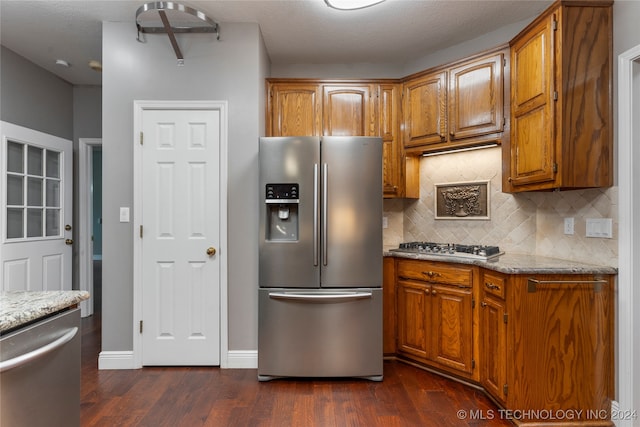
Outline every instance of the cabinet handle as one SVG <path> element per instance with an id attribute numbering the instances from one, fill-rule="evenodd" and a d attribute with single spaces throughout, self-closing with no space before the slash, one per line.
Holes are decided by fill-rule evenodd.
<path id="1" fill-rule="evenodd" d="M 451 131 L 450 133 L 450 137 L 455 137 L 455 132 Z"/>
<path id="2" fill-rule="evenodd" d="M 487 303 L 483 301 L 482 303 L 481 301 L 481 305 L 482 307 L 486 307 L 488 304 Z"/>
<path id="3" fill-rule="evenodd" d="M 441 276 L 441 274 L 436 272 L 431 271 L 425 272 L 423 270 L 422 274 L 428 276 L 430 278 L 437 277 Z"/>
<path id="4" fill-rule="evenodd" d="M 592 280 L 579 281 L 579 280 L 574 281 L 570 280 L 548 280 L 548 281 L 529 278 L 527 284 L 527 291 L 530 293 L 536 293 L 538 285 L 553 284 L 590 284 L 594 285 L 594 292 L 600 292 L 602 289 L 602 285 L 609 284 L 607 280 L 600 279 Z"/>
<path id="5" fill-rule="evenodd" d="M 489 289 L 496 290 L 500 290 L 500 286 L 494 284 L 489 282 L 485 282 L 485 287 Z"/>

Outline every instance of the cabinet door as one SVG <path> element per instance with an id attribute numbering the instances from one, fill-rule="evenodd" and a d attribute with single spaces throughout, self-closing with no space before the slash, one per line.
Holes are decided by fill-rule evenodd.
<path id="1" fill-rule="evenodd" d="M 448 116 L 449 137 L 451 141 L 493 133 L 502 132 L 504 119 L 503 104 L 504 88 L 503 79 L 503 54 L 497 54 L 488 57 L 484 57 L 451 69 L 449 73 Z"/>
<path id="2" fill-rule="evenodd" d="M 453 368 L 457 370 L 471 374 L 473 370 L 473 340 L 472 297 L 471 288 L 461 288 L 450 286 L 433 284 L 431 288 L 432 320 L 431 328 L 432 332 L 432 359 L 439 364 Z"/>
<path id="3" fill-rule="evenodd" d="M 510 350 L 508 406 L 514 408 L 526 408 L 534 411 L 544 409 L 580 411 L 583 418 L 572 420 L 577 424 L 586 422 L 588 413 L 601 413 L 608 414 L 614 394 L 613 380 L 615 361 L 613 357 L 614 321 L 614 297 L 611 286 L 611 278 L 588 275 L 540 275 L 536 276 L 519 276 L 510 282 L 509 292 L 513 292 L 509 321 L 512 325 L 513 345 L 509 344 Z"/>
<path id="4" fill-rule="evenodd" d="M 536 183 L 553 182 L 557 171 L 555 137 L 554 110 L 554 51 L 552 17 L 549 17 L 534 27 L 528 35 L 515 41 L 511 48 L 511 100 L 512 118 L 510 149 L 511 169 L 509 179 L 514 186 Z"/>
<path id="5" fill-rule="evenodd" d="M 400 107 L 399 100 L 399 90 L 398 85 L 390 84 L 382 84 L 379 88 L 379 115 L 379 136 L 381 136 L 383 141 L 383 192 L 385 196 L 396 196 L 400 195 L 401 189 L 400 183 L 401 175 L 400 167 L 401 163 L 399 145 L 399 126 L 398 119 Z"/>
<path id="6" fill-rule="evenodd" d="M 447 75 L 444 71 L 425 76 L 406 82 L 404 86 L 404 147 L 410 147 L 440 143 L 446 140 L 446 107 Z"/>
<path id="7" fill-rule="evenodd" d="M 377 136 L 378 132 L 377 127 L 375 102 L 374 101 L 375 90 L 374 85 L 323 85 L 323 135 L 328 136 Z"/>
<path id="8" fill-rule="evenodd" d="M 386 355 L 392 355 L 396 353 L 396 283 L 395 258 L 391 257 L 384 257 L 383 260 L 383 353 Z"/>
<path id="9" fill-rule="evenodd" d="M 419 357 L 426 360 L 429 356 L 427 339 L 429 335 L 428 330 L 428 322 L 430 322 L 430 288 L 427 286 L 418 282 L 412 282 L 402 280 L 398 282 L 397 295 L 398 337 L 398 351 Z"/>
<path id="10" fill-rule="evenodd" d="M 507 383 L 507 348 L 506 344 L 507 334 L 507 322 L 505 302 L 486 293 L 481 304 L 481 324 L 480 328 L 481 340 L 481 381 L 484 388 L 494 397 L 504 403 L 506 399 L 505 386 Z"/>
<path id="11" fill-rule="evenodd" d="M 269 88 L 269 97 L 267 109 L 267 136 L 320 136 L 321 106 L 320 85 L 308 83 L 273 83 Z"/>

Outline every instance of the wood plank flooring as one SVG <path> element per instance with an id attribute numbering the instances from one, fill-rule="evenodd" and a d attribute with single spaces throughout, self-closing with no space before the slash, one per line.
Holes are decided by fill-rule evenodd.
<path id="1" fill-rule="evenodd" d="M 311 426 L 315 427 L 350 426 L 382 427 L 511 426 L 511 422 L 501 419 L 498 409 L 482 392 L 397 361 L 385 361 L 383 382 L 345 379 L 331 380 L 277 380 L 261 383 L 257 381 L 257 369 L 225 369 L 202 367 L 150 367 L 137 370 L 97 370 L 97 360 L 100 349 L 100 314 L 82 320 L 81 426 L 88 426 L 244 426 Z M 465 417 L 458 417 L 458 411 L 464 411 Z"/>
<path id="2" fill-rule="evenodd" d="M 82 319 L 81 426 L 156 426 L 200 426 L 223 427 L 231 426 L 300 427 L 385 427 L 512 426 L 510 422 L 501 418 L 497 407 L 480 391 L 397 361 L 384 361 L 384 379 L 381 383 L 354 379 L 320 380 L 314 379 L 276 380 L 262 383 L 257 381 L 257 369 L 223 369 L 207 367 L 151 367 L 135 370 L 97 370 L 97 361 L 101 345 L 101 305 L 97 304 L 94 316 Z M 100 288 L 96 286 L 95 293 L 100 294 Z M 463 411 L 464 417 L 458 416 L 458 411 Z"/>

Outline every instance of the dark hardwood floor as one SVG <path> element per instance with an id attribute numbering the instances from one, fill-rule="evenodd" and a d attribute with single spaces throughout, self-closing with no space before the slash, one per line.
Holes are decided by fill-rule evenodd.
<path id="1" fill-rule="evenodd" d="M 277 380 L 259 383 L 256 369 L 221 369 L 213 367 L 148 367 L 136 370 L 97 370 L 97 361 L 101 345 L 101 318 L 99 304 L 93 316 L 82 319 L 81 426 L 217 426 L 312 426 L 397 427 L 491 426 L 512 426 L 510 422 L 502 419 L 497 407 L 480 391 L 397 361 L 384 361 L 384 380 L 380 382 L 350 379 L 324 380 L 313 379 Z"/>

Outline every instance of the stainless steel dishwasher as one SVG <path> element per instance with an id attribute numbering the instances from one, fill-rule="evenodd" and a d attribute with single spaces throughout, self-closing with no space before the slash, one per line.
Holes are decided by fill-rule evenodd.
<path id="1" fill-rule="evenodd" d="M 23 327 L 0 337 L 0 426 L 32 427 L 45 426 L 49 427 L 58 426 L 70 427 L 80 425 L 80 310 L 76 308 Z"/>

